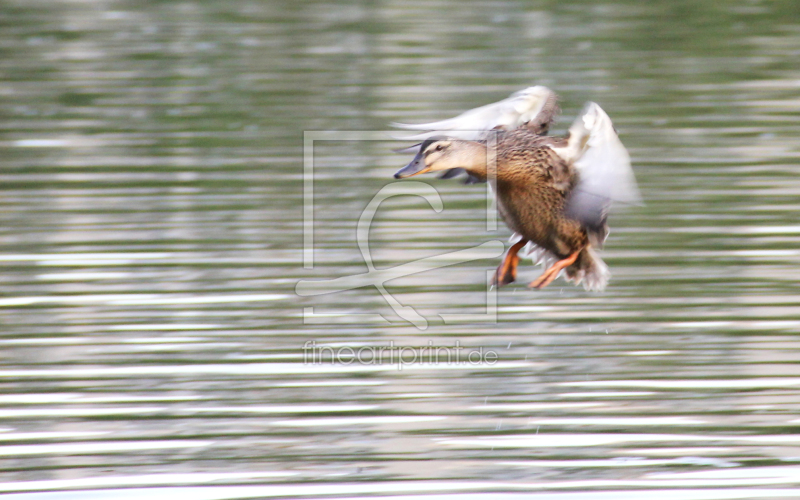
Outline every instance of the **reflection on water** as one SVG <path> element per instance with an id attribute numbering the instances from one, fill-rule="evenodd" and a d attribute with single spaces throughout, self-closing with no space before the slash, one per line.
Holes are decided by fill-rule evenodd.
<path id="1" fill-rule="evenodd" d="M 497 499 L 711 499 L 800 497 L 800 386 L 797 276 L 800 236 L 797 220 L 800 57 L 796 2 L 542 2 L 371 4 L 355 2 L 47 2 L 15 0 L 0 8 L 2 148 L 0 346 L 0 492 L 19 500 L 118 498 L 191 499 L 365 497 Z M 388 141 L 322 141 L 314 147 L 315 268 L 303 268 L 303 131 L 383 131 L 389 121 L 420 122 L 445 118 L 534 84 L 549 85 L 563 97 L 562 130 L 587 99 L 606 108 L 630 151 L 646 206 L 615 214 L 604 257 L 614 274 L 607 292 L 595 295 L 559 282 L 540 292 L 513 285 L 497 294 L 497 323 L 446 324 L 439 315 L 486 312 L 485 276 L 498 260 L 484 258 L 388 281 L 387 292 L 425 317 L 428 329 L 419 330 L 395 314 L 374 286 L 300 298 L 294 290 L 299 280 L 328 280 L 367 272 L 354 236 L 361 212 L 406 158 L 391 153 Z M 507 238 L 507 229 L 487 230 L 483 189 L 431 179 L 445 206 L 439 214 L 418 197 L 396 197 L 380 205 L 370 236 L 375 267 L 381 270 Z M 459 345 L 496 352 L 497 364 L 305 363 L 305 343 L 334 348 Z M 383 315 L 376 324 L 352 319 L 354 314 Z M 522 284 L 541 271 L 523 263 Z"/>

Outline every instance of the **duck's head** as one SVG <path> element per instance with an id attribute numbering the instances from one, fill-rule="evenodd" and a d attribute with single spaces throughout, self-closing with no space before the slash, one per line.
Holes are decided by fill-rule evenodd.
<path id="1" fill-rule="evenodd" d="M 483 156 L 485 165 L 485 148 L 478 152 L 475 148 L 484 148 L 481 144 L 473 142 L 440 137 L 436 137 L 425 140 L 420 146 L 419 151 L 412 161 L 393 175 L 397 179 L 405 178 L 424 173 L 448 170 L 456 168 L 469 168 L 481 159 L 474 155 Z"/>

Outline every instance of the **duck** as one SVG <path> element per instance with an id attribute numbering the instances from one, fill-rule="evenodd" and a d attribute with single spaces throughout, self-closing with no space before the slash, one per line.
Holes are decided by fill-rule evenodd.
<path id="1" fill-rule="evenodd" d="M 511 245 L 494 275 L 493 283 L 499 287 L 515 282 L 520 256 L 531 256 L 535 263 L 545 264 L 545 271 L 528 286 L 539 290 L 551 283 L 564 271 L 567 280 L 590 291 L 604 291 L 610 277 L 609 269 L 598 254 L 608 234 L 608 217 L 611 204 L 642 204 L 626 148 L 622 144 L 610 118 L 598 104 L 589 101 L 570 127 L 566 137 L 554 137 L 541 134 L 521 122 L 514 128 L 485 129 L 477 140 L 445 134 L 426 137 L 421 143 L 413 160 L 395 173 L 396 180 L 427 173 L 462 169 L 478 181 L 489 182 L 496 197 L 499 215 L 513 232 Z"/>

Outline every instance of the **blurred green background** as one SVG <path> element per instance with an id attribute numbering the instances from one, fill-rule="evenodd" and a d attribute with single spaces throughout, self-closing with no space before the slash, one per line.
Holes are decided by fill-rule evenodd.
<path id="1" fill-rule="evenodd" d="M 797 438 L 800 229 L 797 216 L 800 187 L 800 10 L 796 1 L 494 1 L 482 2 L 72 1 L 6 0 L 0 6 L 0 326 L 0 490 L 22 500 L 66 498 L 254 498 L 452 494 L 464 498 L 552 498 L 551 492 L 573 492 L 569 498 L 764 498 L 800 496 Z M 546 85 L 560 94 L 563 115 L 553 131 L 561 134 L 588 99 L 607 110 L 631 156 L 646 205 L 615 213 L 604 257 L 614 275 L 605 293 L 591 294 L 560 281 L 537 293 L 524 288 L 541 270 L 523 261 L 519 284 L 499 292 L 496 323 L 444 324 L 438 314 L 480 313 L 486 309 L 485 275 L 499 260 L 484 259 L 390 281 L 387 290 L 427 318 L 429 327 L 421 331 L 396 316 L 374 286 L 311 298 L 295 295 L 298 280 L 335 278 L 367 271 L 354 237 L 360 212 L 408 158 L 391 152 L 397 141 L 324 141 L 314 146 L 315 267 L 303 269 L 303 134 L 307 131 L 384 131 L 390 122 L 423 122 L 446 118 L 532 85 Z M 486 230 L 484 188 L 431 179 L 446 208 L 437 214 L 420 197 L 395 198 L 382 205 L 370 235 L 377 267 L 384 268 L 509 237 L 508 229 Z M 309 341 L 333 347 L 455 345 L 496 350 L 500 359 L 495 366 L 339 366 L 304 364 L 302 346 Z M 381 314 L 385 319 L 367 323 L 352 314 Z"/>

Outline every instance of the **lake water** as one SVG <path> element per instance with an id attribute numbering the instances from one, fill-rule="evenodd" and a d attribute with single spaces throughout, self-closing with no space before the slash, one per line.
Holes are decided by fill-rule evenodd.
<path id="1" fill-rule="evenodd" d="M 13 500 L 325 498 L 637 500 L 800 498 L 800 217 L 800 12 L 793 1 L 452 2 L 74 1 L 9 0 L 0 7 L 1 182 L 0 241 L 0 493 Z M 486 213 L 486 188 L 426 177 L 431 188 L 391 179 L 409 156 L 392 153 L 388 123 L 440 120 L 538 83 L 561 94 L 563 114 L 554 131 L 562 134 L 587 99 L 598 102 L 610 115 L 631 155 L 645 205 L 616 212 L 603 256 L 614 275 L 605 293 L 590 293 L 559 280 L 540 292 L 524 287 L 542 271 L 523 260 L 519 283 L 487 294 L 486 278 L 510 232 Z M 379 291 L 357 240 L 359 218 L 377 206 L 368 237 L 374 270 L 401 268 Z M 426 348 L 480 356 L 460 363 L 409 359 Z M 394 346 L 405 362 L 354 362 L 347 354 L 376 352 Z M 321 294 L 312 282 L 335 279 L 344 290 Z M 383 188 L 406 194 L 373 206 Z M 308 356 L 345 353 L 338 363 Z M 443 203 L 439 213 L 420 194 Z"/>

